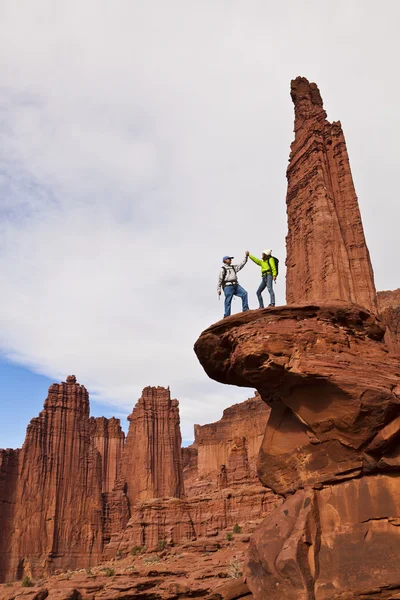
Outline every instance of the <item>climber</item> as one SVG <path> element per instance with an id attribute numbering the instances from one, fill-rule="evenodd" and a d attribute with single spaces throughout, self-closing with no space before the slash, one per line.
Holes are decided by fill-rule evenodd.
<path id="1" fill-rule="evenodd" d="M 248 259 L 248 252 L 242 262 L 238 265 L 232 265 L 231 262 L 234 257 L 228 256 L 223 256 L 223 264 L 221 268 L 218 280 L 217 292 L 220 297 L 221 293 L 221 287 L 224 291 L 225 297 L 225 303 L 224 318 L 230 316 L 231 312 L 231 304 L 234 295 L 240 297 L 242 301 L 242 308 L 243 312 L 249 310 L 248 301 L 248 295 L 245 289 L 240 286 L 238 282 L 237 273 L 239 271 L 244 267 Z"/>
<path id="2" fill-rule="evenodd" d="M 247 251 L 246 254 L 255 263 L 261 267 L 261 272 L 262 280 L 256 293 L 259 303 L 259 308 L 264 308 L 264 305 L 262 296 L 262 292 L 267 288 L 270 295 L 270 302 L 269 306 L 271 307 L 275 306 L 275 296 L 273 288 L 273 280 L 275 283 L 278 273 L 276 260 L 272 255 L 272 249 L 267 249 L 262 252 L 262 258 L 260 259 L 256 258 Z"/>

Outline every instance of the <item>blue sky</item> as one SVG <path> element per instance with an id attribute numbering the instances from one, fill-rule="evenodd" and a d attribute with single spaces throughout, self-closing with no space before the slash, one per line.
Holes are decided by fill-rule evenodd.
<path id="1" fill-rule="evenodd" d="M 193 344 L 202 330 L 222 316 L 222 302 L 217 299 L 216 285 L 221 256 L 231 254 L 239 261 L 247 249 L 256 255 L 269 246 L 281 260 L 282 272 L 276 286 L 277 304 L 285 301 L 286 166 L 293 137 L 293 108 L 290 96 L 290 80 L 300 74 L 318 83 L 329 119 L 342 121 L 378 289 L 397 289 L 400 284 L 395 258 L 400 254 L 398 189 L 399 89 L 398 71 L 400 2 L 393 0 L 378 3 L 374 0 L 236 0 L 115 0 L 71 0 L 67 3 L 55 0 L 2 0 L 0 7 L 0 354 L 18 367 L 17 371 L 3 364 L 1 406 L 8 446 L 21 444 L 21 430 L 40 409 L 50 382 L 60 381 L 73 372 L 90 391 L 94 414 L 128 415 L 145 385 L 170 385 L 172 395 L 179 399 L 183 438 L 193 437 L 193 424 L 218 420 L 224 408 L 250 396 L 253 392 L 208 381 L 193 352 Z M 260 273 L 254 264 L 241 271 L 240 282 L 249 291 L 250 307 L 255 308 Z"/>

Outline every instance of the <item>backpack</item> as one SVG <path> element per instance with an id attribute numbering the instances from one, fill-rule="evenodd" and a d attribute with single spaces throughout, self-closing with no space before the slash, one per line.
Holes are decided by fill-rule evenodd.
<path id="1" fill-rule="evenodd" d="M 225 287 L 225 281 L 227 273 L 228 267 L 224 265 L 222 265 L 224 272 L 223 278 L 221 283 L 223 290 Z M 236 282 L 233 282 L 231 283 L 235 286 L 237 286 L 237 279 Z M 232 266 L 231 268 L 233 268 Z"/>
<path id="2" fill-rule="evenodd" d="M 275 262 L 276 270 L 277 273 L 276 274 L 278 277 L 279 271 L 279 259 L 277 257 L 273 256 L 269 257 L 272 258 L 273 258 Z M 270 266 L 272 272 L 272 268 L 270 264 Z M 268 261 L 269 263 L 269 259 L 268 257 Z"/>

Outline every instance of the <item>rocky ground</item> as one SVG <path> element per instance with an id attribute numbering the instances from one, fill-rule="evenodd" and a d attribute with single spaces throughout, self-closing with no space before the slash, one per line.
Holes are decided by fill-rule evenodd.
<path id="1" fill-rule="evenodd" d="M 167 600 L 201 598 L 212 600 L 233 600 L 241 598 L 250 600 L 252 596 L 243 581 L 243 565 L 251 534 L 260 523 L 261 519 L 249 523 L 238 530 L 230 528 L 212 538 L 205 538 L 172 547 L 160 548 L 158 552 L 149 552 L 140 548 L 133 548 L 128 558 L 117 557 L 93 568 L 66 572 L 38 580 L 9 583 L 0 586 L 0 600 L 83 600 Z"/>

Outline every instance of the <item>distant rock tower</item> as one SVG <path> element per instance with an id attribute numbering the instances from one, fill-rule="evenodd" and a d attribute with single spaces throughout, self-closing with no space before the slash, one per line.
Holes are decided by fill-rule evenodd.
<path id="1" fill-rule="evenodd" d="M 373 272 L 368 249 L 366 244 L 358 202 L 353 182 L 345 140 L 340 122 L 328 123 L 322 99 L 317 85 L 300 76 L 290 83 L 295 112 L 295 139 L 292 144 L 287 174 L 288 184 L 287 197 L 288 233 L 286 241 L 287 249 L 287 268 L 286 291 L 287 303 L 292 304 L 339 300 L 360 305 L 375 313 L 377 312 L 377 300 Z"/>
<path id="2" fill-rule="evenodd" d="M 127 493 L 131 509 L 138 502 L 149 498 L 172 497 L 180 498 L 184 496 L 184 492 L 179 409 L 179 402 L 170 396 L 170 390 L 162 387 L 147 387 L 143 390 L 142 395 L 128 419 L 130 424 L 123 456 L 123 475 L 127 485 Z"/>

